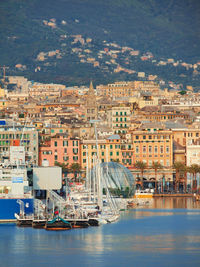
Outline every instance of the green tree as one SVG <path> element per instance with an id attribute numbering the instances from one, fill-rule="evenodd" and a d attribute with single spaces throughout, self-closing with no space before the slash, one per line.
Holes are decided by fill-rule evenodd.
<path id="1" fill-rule="evenodd" d="M 141 173 L 141 179 L 140 177 L 141 185 L 142 190 L 143 188 L 143 177 L 144 171 L 147 167 L 147 164 L 145 162 L 141 161 L 137 161 L 135 164 L 135 168 L 140 169 Z"/>
<path id="2" fill-rule="evenodd" d="M 192 192 L 197 192 L 197 173 L 200 173 L 200 166 L 197 164 L 193 164 L 189 167 L 191 168 L 191 172 L 193 176 L 192 179 L 193 177 L 192 182 Z"/>
<path id="3" fill-rule="evenodd" d="M 174 168 L 176 172 L 175 185 L 175 191 L 178 191 L 179 190 L 180 176 L 181 172 L 184 172 L 185 166 L 186 165 L 181 162 L 175 162 L 173 166 L 173 168 Z"/>
<path id="4" fill-rule="evenodd" d="M 74 175 L 75 181 L 76 181 L 77 176 L 78 172 L 79 174 L 81 170 L 81 165 L 78 163 L 72 163 L 70 167 L 70 171 L 72 171 Z"/>
<path id="5" fill-rule="evenodd" d="M 63 184 L 64 186 L 66 182 L 65 179 L 66 174 L 69 172 L 69 166 L 68 165 L 70 164 L 66 163 L 68 164 L 57 162 L 55 162 L 55 166 L 58 166 L 62 168 L 62 176 L 63 180 Z"/>
<path id="6" fill-rule="evenodd" d="M 154 169 L 155 173 L 155 189 L 157 192 L 157 183 L 158 183 L 157 179 L 157 175 L 158 169 L 162 169 L 164 167 L 158 162 L 153 162 L 152 167 Z"/>

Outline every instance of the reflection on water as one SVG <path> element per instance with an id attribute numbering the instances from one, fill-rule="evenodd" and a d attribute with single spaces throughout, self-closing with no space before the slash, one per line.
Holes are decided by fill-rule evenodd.
<path id="1" fill-rule="evenodd" d="M 200 201 L 193 201 L 195 200 L 191 197 L 171 197 L 173 198 L 167 197 L 163 197 L 157 198 L 157 197 L 153 199 L 151 207 L 157 209 L 177 209 L 191 209 L 195 208 L 196 209 L 200 209 Z"/>
<path id="2" fill-rule="evenodd" d="M 200 211 L 191 199 L 165 199 L 161 198 L 155 200 L 143 209 L 139 208 L 123 212 L 120 219 L 117 223 L 104 225 L 97 227 L 93 227 L 60 232 L 51 232 L 39 229 L 25 228 L 19 228 L 14 225 L 8 224 L 4 224 L 0 225 L 0 236 L 1 234 L 0 248 L 1 266 L 10 267 L 23 267 L 27 266 L 31 267 L 64 266 L 86 266 L 105 267 L 132 266 L 150 267 L 153 266 L 199 266 L 200 262 L 200 229 L 199 225 L 200 219 Z"/>

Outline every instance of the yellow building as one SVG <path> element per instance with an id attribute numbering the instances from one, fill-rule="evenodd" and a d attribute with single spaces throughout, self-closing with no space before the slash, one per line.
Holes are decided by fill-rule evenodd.
<path id="1" fill-rule="evenodd" d="M 186 145 L 189 145 L 193 143 L 197 140 L 199 139 L 200 135 L 200 129 L 196 129 L 192 128 L 193 129 L 186 128 L 182 128 L 184 129 L 172 129 L 173 133 L 174 139 L 177 143 L 184 147 L 186 147 Z"/>
<path id="2" fill-rule="evenodd" d="M 167 112 L 163 113 L 159 112 L 146 113 L 145 111 L 144 118 L 145 119 L 152 122 L 162 122 L 166 121 L 180 118 L 181 119 L 185 119 L 185 120 L 189 119 L 189 115 L 184 113 Z"/>
<path id="3" fill-rule="evenodd" d="M 154 95 L 158 95 L 160 91 L 160 87 L 155 82 L 151 81 L 133 81 L 127 82 L 123 81 L 121 82 L 116 82 L 112 84 L 104 85 L 100 85 L 96 87 L 99 95 L 114 97 L 134 97 L 137 92 L 145 91 L 146 92 L 150 92 Z"/>
<path id="4" fill-rule="evenodd" d="M 158 104 L 158 97 L 157 97 L 150 95 L 144 94 L 138 97 L 131 97 L 129 100 L 130 103 L 137 103 L 137 104 L 140 109 L 146 106 L 157 106 Z"/>
<path id="5" fill-rule="evenodd" d="M 120 136 L 118 135 L 112 135 L 106 139 L 100 140 L 98 140 L 98 150 L 100 162 L 106 162 L 115 161 L 122 162 L 121 143 Z M 97 155 L 96 140 L 83 140 L 81 144 L 81 167 L 86 170 L 87 163 L 87 159 L 90 159 L 91 164 L 91 168 L 95 162 L 95 156 Z M 87 165 L 90 165 L 89 161 Z"/>
<path id="6" fill-rule="evenodd" d="M 5 90 L 2 88 L 0 88 L 0 98 L 4 98 L 5 96 Z"/>

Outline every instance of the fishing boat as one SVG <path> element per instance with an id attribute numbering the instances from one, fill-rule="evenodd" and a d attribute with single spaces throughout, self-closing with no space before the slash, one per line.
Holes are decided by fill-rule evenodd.
<path id="1" fill-rule="evenodd" d="M 47 230 L 57 231 L 62 230 L 68 230 L 72 229 L 72 227 L 71 223 L 67 221 L 59 216 L 56 217 L 51 220 L 47 220 L 46 224 L 45 222 L 45 227 L 43 227 Z"/>

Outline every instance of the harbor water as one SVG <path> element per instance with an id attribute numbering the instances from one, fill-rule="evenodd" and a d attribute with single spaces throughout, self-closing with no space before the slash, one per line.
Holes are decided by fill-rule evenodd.
<path id="1" fill-rule="evenodd" d="M 47 231 L 43 229 L 24 228 L 20 228 L 13 224 L 0 224 L 0 250 L 1 266 L 6 267 L 18 267 L 77 266 L 93 266 L 97 267 L 110 266 L 138 266 L 142 267 L 159 266 L 200 266 L 200 204 L 191 198 L 158 198 L 134 209 L 121 212 L 121 216 L 119 222 L 83 229 L 77 229 L 65 231 Z"/>

